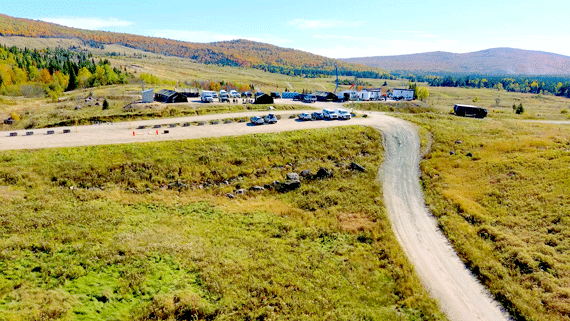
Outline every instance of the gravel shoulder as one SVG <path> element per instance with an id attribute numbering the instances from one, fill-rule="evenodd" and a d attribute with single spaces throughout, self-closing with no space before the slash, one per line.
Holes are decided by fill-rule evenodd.
<path id="1" fill-rule="evenodd" d="M 167 124 L 202 121 L 206 122 L 215 119 L 243 117 L 267 114 L 267 112 L 255 112 L 212 115 L 118 123 L 110 125 L 97 125 L 33 130 L 33 135 L 26 135 L 26 131 L 17 131 L 18 136 L 12 138 L 9 132 L 0 132 L 0 150 L 14 150 L 82 146 L 190 139 L 288 131 L 351 125 L 370 126 L 382 132 L 386 151 L 385 162 L 379 171 L 378 179 L 382 182 L 385 202 L 394 233 L 430 294 L 439 301 L 440 307 L 450 320 L 508 320 L 508 317 L 492 299 L 484 287 L 470 274 L 437 227 L 436 222 L 426 208 L 419 182 L 420 141 L 416 130 L 411 124 L 399 119 L 387 116 L 381 113 L 369 112 L 367 118 L 354 118 L 348 121 L 314 121 L 304 122 L 288 118 L 292 111 L 271 111 L 284 116 L 277 124 L 254 126 L 244 123 L 235 123 L 184 127 L 178 126 L 170 128 Z M 137 129 L 141 126 L 155 126 L 166 125 L 168 127 Z M 54 130 L 53 134 L 47 135 L 47 130 Z M 304 112 L 296 109 L 295 114 Z"/>

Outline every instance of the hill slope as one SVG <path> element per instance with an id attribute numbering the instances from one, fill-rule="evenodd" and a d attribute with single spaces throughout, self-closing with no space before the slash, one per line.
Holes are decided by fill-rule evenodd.
<path id="1" fill-rule="evenodd" d="M 570 75 L 570 57 L 551 53 L 508 48 L 496 48 L 469 53 L 459 54 L 445 52 L 433 52 L 407 55 L 367 57 L 343 59 L 343 61 L 377 67 L 392 71 L 399 71 L 431 73 L 453 73 L 499 75 Z"/>
<path id="2" fill-rule="evenodd" d="M 333 72 L 335 63 L 338 63 L 340 71 L 346 75 L 351 75 L 355 72 L 370 73 L 368 76 L 382 74 L 382 71 L 376 68 L 348 63 L 298 50 L 283 48 L 267 44 L 240 39 L 238 40 L 210 43 L 195 43 L 135 35 L 100 31 L 93 31 L 67 27 L 51 23 L 21 18 L 15 18 L 0 14 L 0 36 L 17 36 L 30 37 L 80 39 L 86 44 L 97 46 L 111 44 L 117 44 L 154 53 L 189 58 L 199 63 L 258 68 L 274 72 L 289 74 L 310 74 L 324 71 Z"/>

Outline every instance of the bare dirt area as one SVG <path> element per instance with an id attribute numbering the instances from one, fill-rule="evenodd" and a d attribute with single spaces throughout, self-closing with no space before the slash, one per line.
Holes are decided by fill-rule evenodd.
<path id="1" fill-rule="evenodd" d="M 277 124 L 254 126 L 248 123 L 227 123 L 210 124 L 209 121 L 227 118 L 247 117 L 266 114 L 268 112 L 251 112 L 150 120 L 99 125 L 34 130 L 32 134 L 22 131 L 17 131 L 17 136 L 10 136 L 10 132 L 0 132 L 0 150 L 32 149 L 175 140 L 289 131 L 337 126 L 356 125 L 370 126 L 382 132 L 386 154 L 386 160 L 377 177 L 383 184 L 384 198 L 394 232 L 425 286 L 434 298 L 438 299 L 441 310 L 452 320 L 508 320 L 508 317 L 492 299 L 486 290 L 467 270 L 437 227 L 436 222 L 426 208 L 419 182 L 420 141 L 416 129 L 410 124 L 402 120 L 373 112 L 367 113 L 368 117 L 360 117 L 345 121 L 309 121 L 305 122 L 290 118 L 292 111 L 275 111 L 283 117 Z M 202 126 L 181 126 L 187 122 L 205 122 Z M 320 107 L 320 104 L 310 104 L 311 107 Z M 53 134 L 47 134 L 48 130 L 53 130 Z M 304 111 L 298 110 L 294 113 L 299 113 Z"/>

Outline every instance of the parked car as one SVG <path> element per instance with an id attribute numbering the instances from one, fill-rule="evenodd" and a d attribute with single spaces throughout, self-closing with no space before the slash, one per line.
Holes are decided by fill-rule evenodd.
<path id="1" fill-rule="evenodd" d="M 264 119 L 262 117 L 258 116 L 254 116 L 250 118 L 250 123 L 251 123 L 255 125 L 261 125 L 265 123 Z"/>
<path id="2" fill-rule="evenodd" d="M 206 103 L 210 103 L 214 101 L 213 96 L 211 95 L 202 95 L 201 97 L 201 101 Z"/>
<path id="3" fill-rule="evenodd" d="M 277 121 L 277 117 L 273 114 L 269 114 L 264 117 L 265 124 L 266 123 L 271 124 L 275 124 Z"/>
<path id="4" fill-rule="evenodd" d="M 307 121 L 308 120 L 312 120 L 312 118 L 311 114 L 307 113 L 302 113 L 298 115 L 298 118 L 301 120 Z"/>
<path id="5" fill-rule="evenodd" d="M 338 119 L 347 120 L 351 119 L 351 114 L 347 110 L 341 109 L 336 109 L 335 113 L 336 112 L 338 116 Z"/>
<path id="6" fill-rule="evenodd" d="M 296 94 L 293 98 L 293 100 L 303 101 L 304 97 L 304 94 Z"/>
<path id="7" fill-rule="evenodd" d="M 229 92 L 229 96 L 232 98 L 239 98 L 240 96 L 240 94 L 235 90 L 230 90 Z"/>
<path id="8" fill-rule="evenodd" d="M 253 95 L 250 91 L 246 91 L 242 93 L 241 96 L 244 97 L 249 98 L 253 96 Z"/>
<path id="9" fill-rule="evenodd" d="M 229 95 L 226 93 L 222 93 L 221 95 L 220 93 L 219 101 L 222 102 L 229 102 Z"/>
<path id="10" fill-rule="evenodd" d="M 312 113 L 312 116 L 311 114 L 313 120 L 323 120 L 324 118 L 323 112 L 319 111 L 316 111 Z"/>
<path id="11" fill-rule="evenodd" d="M 323 109 L 323 113 L 324 119 L 329 120 L 334 120 L 338 119 L 338 115 L 334 110 L 328 109 Z"/>
<path id="12" fill-rule="evenodd" d="M 280 93 L 278 92 L 271 92 L 270 95 L 273 98 L 279 99 L 282 98 Z"/>
<path id="13" fill-rule="evenodd" d="M 309 103 L 315 103 L 317 100 L 316 96 L 311 94 L 306 94 L 305 96 L 304 94 L 303 100 L 304 102 Z"/>

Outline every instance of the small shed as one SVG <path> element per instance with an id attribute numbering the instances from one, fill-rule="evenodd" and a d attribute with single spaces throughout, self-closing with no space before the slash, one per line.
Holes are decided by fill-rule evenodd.
<path id="1" fill-rule="evenodd" d="M 195 88 L 176 88 L 175 91 L 187 97 L 198 97 L 200 96 L 200 92 L 199 89 Z"/>
<path id="2" fill-rule="evenodd" d="M 171 90 L 163 89 L 156 93 L 154 97 L 155 101 L 166 103 L 173 103 L 188 102 L 187 98 L 183 95 L 175 91 Z"/>
<path id="3" fill-rule="evenodd" d="M 266 94 L 259 95 L 261 96 L 256 97 L 254 104 L 273 104 L 274 102 L 274 98 Z"/>
<path id="4" fill-rule="evenodd" d="M 152 103 L 154 99 L 154 93 L 153 89 L 150 89 L 142 91 L 142 103 Z"/>

